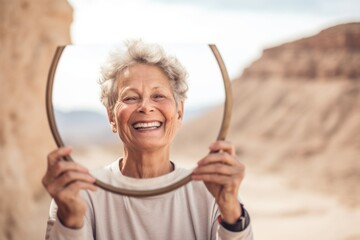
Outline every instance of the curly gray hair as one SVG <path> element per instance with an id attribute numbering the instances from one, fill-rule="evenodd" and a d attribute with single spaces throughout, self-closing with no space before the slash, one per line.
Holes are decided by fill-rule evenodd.
<path id="1" fill-rule="evenodd" d="M 180 100 L 185 100 L 188 87 L 186 81 L 187 77 L 187 73 L 185 69 L 175 56 L 167 55 L 161 45 L 145 43 L 141 40 L 133 40 L 125 42 L 126 47 L 127 47 L 125 52 L 118 50 L 111 53 L 106 63 L 101 68 L 101 75 L 98 83 L 101 85 L 101 101 L 108 110 L 112 111 L 118 99 L 118 84 L 116 80 L 117 74 L 120 73 L 130 66 L 140 63 L 149 64 L 160 67 L 169 79 L 177 105 L 179 104 Z"/>

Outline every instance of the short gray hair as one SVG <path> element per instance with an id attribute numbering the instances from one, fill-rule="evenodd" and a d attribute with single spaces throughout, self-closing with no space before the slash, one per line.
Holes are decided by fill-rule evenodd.
<path id="1" fill-rule="evenodd" d="M 126 47 L 126 51 L 124 52 L 118 49 L 110 53 L 108 60 L 101 68 L 101 75 L 98 83 L 101 85 L 101 101 L 106 108 L 112 111 L 118 99 L 118 84 L 116 80 L 117 75 L 129 67 L 136 64 L 142 63 L 157 66 L 166 74 L 169 79 L 177 106 L 181 100 L 185 100 L 188 87 L 186 80 L 188 75 L 185 69 L 175 56 L 168 55 L 160 45 L 152 43 L 146 43 L 141 40 L 131 40 L 125 42 Z"/>

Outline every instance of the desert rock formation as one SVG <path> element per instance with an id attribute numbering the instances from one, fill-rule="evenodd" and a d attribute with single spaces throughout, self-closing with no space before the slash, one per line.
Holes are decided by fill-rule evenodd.
<path id="1" fill-rule="evenodd" d="M 0 40 L 1 50 L 0 57 L 1 81 L 0 94 L 1 98 L 0 105 L 0 188 L 2 193 L 0 197 L 0 239 L 24 239 L 30 222 L 29 215 L 38 195 L 42 193 L 41 178 L 44 172 L 46 157 L 47 152 L 55 146 L 51 137 L 46 119 L 45 104 L 45 89 L 47 74 L 56 46 L 70 43 L 70 25 L 72 21 L 72 9 L 66 0 L 51 1 L 47 0 L 32 1 L 26 0 L 0 0 Z"/>
<path id="2" fill-rule="evenodd" d="M 233 81 L 234 109 L 229 137 L 236 145 L 242 160 L 259 171 L 282 173 L 288 175 L 289 183 L 295 186 L 307 187 L 314 190 L 335 194 L 342 200 L 349 204 L 360 204 L 360 189 L 357 185 L 360 181 L 360 23 L 351 23 L 333 27 L 322 31 L 317 35 L 264 50 L 262 56 L 248 67 L 241 76 Z M 178 141 L 182 143 L 184 152 L 197 142 L 212 140 L 209 134 L 214 134 L 216 124 L 211 121 L 222 112 L 218 109 L 197 120 L 190 123 L 191 131 L 179 137 Z"/>
<path id="3" fill-rule="evenodd" d="M 329 80 L 342 78 L 343 79 L 360 80 L 360 69 L 359 67 L 360 57 L 359 53 L 360 49 L 360 32 L 359 23 L 350 23 L 348 24 L 340 25 L 321 31 L 318 35 L 302 39 L 264 50 L 261 58 L 253 63 L 243 72 L 242 79 L 254 78 L 261 79 L 273 79 L 275 78 L 287 80 L 293 79 L 316 80 Z"/>

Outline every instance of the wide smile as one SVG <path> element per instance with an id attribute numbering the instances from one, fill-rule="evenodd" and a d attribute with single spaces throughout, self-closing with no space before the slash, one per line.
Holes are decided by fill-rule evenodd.
<path id="1" fill-rule="evenodd" d="M 162 122 L 158 121 L 152 121 L 150 122 L 137 122 L 133 124 L 132 125 L 135 130 L 141 131 L 154 130 L 160 128 L 163 124 Z"/>

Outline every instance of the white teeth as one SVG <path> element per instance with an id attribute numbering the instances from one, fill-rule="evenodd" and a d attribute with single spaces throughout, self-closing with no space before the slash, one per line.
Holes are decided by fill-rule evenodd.
<path id="1" fill-rule="evenodd" d="M 143 128 L 155 128 L 160 127 L 161 123 L 159 122 L 150 122 L 146 123 L 142 122 L 143 123 L 137 123 L 132 126 L 136 129 Z"/>

